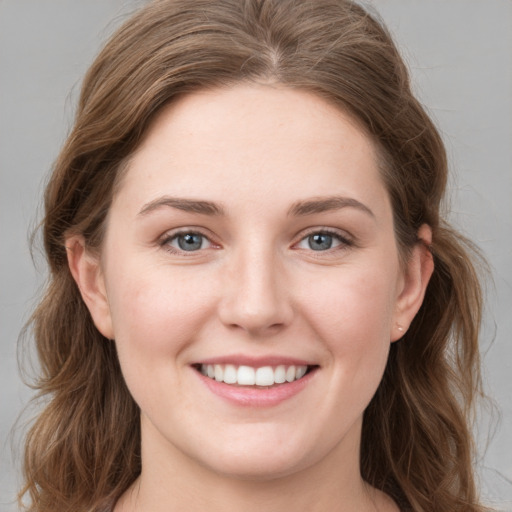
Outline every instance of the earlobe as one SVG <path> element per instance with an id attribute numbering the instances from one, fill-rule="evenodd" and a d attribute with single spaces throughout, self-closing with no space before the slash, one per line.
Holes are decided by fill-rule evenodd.
<path id="1" fill-rule="evenodd" d="M 80 291 L 82 297 L 91 315 L 95 325 L 102 335 L 109 339 L 114 339 L 114 334 L 112 325 L 110 309 L 103 275 L 100 264 L 99 257 L 89 252 L 85 245 L 85 241 L 82 236 L 72 236 L 66 239 L 66 249 L 69 268 L 72 275 Z"/>
<path id="2" fill-rule="evenodd" d="M 413 249 L 406 266 L 404 273 L 403 283 L 396 302 L 394 323 L 391 329 L 391 342 L 395 341 L 399 339 L 404 335 L 420 308 L 423 301 L 428 284 L 434 269 L 434 263 L 432 254 L 429 248 L 432 242 L 432 231 L 429 225 L 423 224 L 418 231 L 418 242 Z"/>

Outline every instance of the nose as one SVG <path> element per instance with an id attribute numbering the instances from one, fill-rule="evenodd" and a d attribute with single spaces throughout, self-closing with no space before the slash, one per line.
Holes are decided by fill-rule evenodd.
<path id="1" fill-rule="evenodd" d="M 231 329 L 239 329 L 253 336 L 265 337 L 274 334 L 289 325 L 293 316 L 293 309 L 286 280 L 286 274 L 271 249 L 255 251 L 248 250 L 234 256 L 224 274 L 222 296 L 219 306 L 219 316 L 222 323 Z"/>

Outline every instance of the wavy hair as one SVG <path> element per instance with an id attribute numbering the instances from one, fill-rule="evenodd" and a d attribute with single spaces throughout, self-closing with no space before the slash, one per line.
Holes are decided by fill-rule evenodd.
<path id="1" fill-rule="evenodd" d="M 470 414 L 481 389 L 478 344 L 482 299 L 472 246 L 443 220 L 441 208 L 447 180 L 447 160 L 442 140 L 432 121 L 412 93 L 408 71 L 384 25 L 357 4 L 348 0 L 155 0 L 134 14 L 112 37 L 91 66 L 84 80 L 74 126 L 57 160 L 45 192 L 44 245 L 50 269 L 49 285 L 31 320 L 41 371 L 35 386 L 47 403 L 27 434 L 24 462 L 25 485 L 20 493 L 20 504 L 28 494 L 30 512 L 96 512 L 109 510 L 138 475 L 141 469 L 139 411 L 124 382 L 113 343 L 97 331 L 68 268 L 64 240 L 69 233 L 81 233 L 89 247 L 100 249 L 105 221 L 119 178 L 157 112 L 176 97 L 201 89 L 230 86 L 242 82 L 271 82 L 315 93 L 357 119 L 379 149 L 381 170 L 392 203 L 396 236 L 403 259 L 417 240 L 418 228 L 425 223 L 432 227 L 435 269 L 422 307 L 402 340 L 393 343 L 383 379 L 364 415 L 360 460 L 362 477 L 373 486 L 386 492 L 404 509 L 420 512 L 482 512 L 475 487 Z"/>

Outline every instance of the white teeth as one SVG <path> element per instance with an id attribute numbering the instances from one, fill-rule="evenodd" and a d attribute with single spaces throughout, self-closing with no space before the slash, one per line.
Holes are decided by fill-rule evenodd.
<path id="1" fill-rule="evenodd" d="M 237 374 L 237 383 L 240 385 L 255 385 L 255 369 L 251 367 L 245 366 L 239 366 Z"/>
<path id="2" fill-rule="evenodd" d="M 214 376 L 217 381 L 221 382 L 223 381 L 224 373 L 223 367 L 220 365 L 215 365 L 214 368 Z"/>
<path id="3" fill-rule="evenodd" d="M 220 364 L 210 365 L 201 365 L 199 369 L 202 374 L 219 382 L 223 382 L 227 384 L 236 384 L 242 386 L 270 386 L 287 382 L 292 382 L 301 378 L 307 373 L 307 365 L 302 365 L 298 366 L 292 365 L 288 366 L 282 365 L 275 367 L 267 366 L 255 368 L 242 365 L 237 368 L 235 365 L 229 364 L 224 365 Z"/>
<path id="4" fill-rule="evenodd" d="M 274 382 L 280 384 L 280 383 L 284 383 L 286 380 L 286 368 L 284 365 L 280 365 L 275 369 L 274 374 Z"/>
<path id="5" fill-rule="evenodd" d="M 297 366 L 296 368 L 296 372 L 295 377 L 297 380 L 303 377 L 305 374 L 307 370 L 307 367 L 301 366 Z"/>
<path id="6" fill-rule="evenodd" d="M 292 382 L 295 380 L 296 376 L 296 369 L 293 365 L 289 367 L 288 368 L 286 372 L 286 379 L 288 382 Z"/>
<path id="7" fill-rule="evenodd" d="M 271 366 L 267 366 L 265 367 L 261 367 L 256 370 L 256 385 L 261 386 L 272 386 L 274 383 L 274 372 Z"/>
<path id="8" fill-rule="evenodd" d="M 233 365 L 226 365 L 224 371 L 224 382 L 229 384 L 233 384 L 237 382 L 237 370 L 235 366 Z"/>

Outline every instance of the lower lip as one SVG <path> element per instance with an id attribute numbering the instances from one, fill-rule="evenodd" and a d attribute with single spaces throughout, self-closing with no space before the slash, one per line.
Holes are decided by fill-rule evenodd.
<path id="1" fill-rule="evenodd" d="M 208 388 L 212 392 L 216 395 L 237 406 L 252 407 L 270 407 L 275 406 L 291 398 L 301 392 L 310 382 L 316 372 L 317 367 L 300 379 L 289 383 L 285 383 L 275 386 L 267 388 L 261 388 L 249 386 L 240 386 L 230 385 L 223 382 L 219 382 L 211 378 L 207 377 L 196 371 L 197 375 Z"/>

